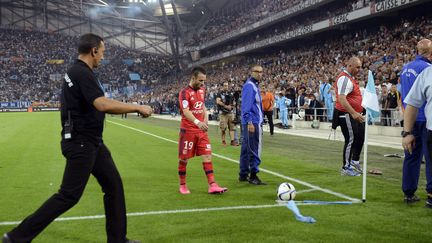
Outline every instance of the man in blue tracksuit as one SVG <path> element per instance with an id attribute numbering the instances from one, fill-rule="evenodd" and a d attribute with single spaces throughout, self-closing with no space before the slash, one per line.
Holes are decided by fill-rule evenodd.
<path id="1" fill-rule="evenodd" d="M 414 126 L 411 132 L 415 139 L 415 146 L 411 154 L 406 151 L 405 152 L 403 167 L 402 189 L 405 195 L 405 203 L 412 203 L 421 200 L 415 194 L 417 189 L 420 172 L 421 162 L 424 155 L 426 162 L 426 179 L 427 183 L 426 188 L 428 195 L 432 197 L 432 166 L 427 145 L 428 131 L 426 127 L 426 119 L 424 110 L 425 104 L 419 109 Z M 405 65 L 402 70 L 400 77 L 402 100 L 404 100 L 407 96 L 417 77 L 423 70 L 431 65 L 432 49 L 432 42 L 426 38 L 418 42 L 417 47 L 418 54 L 415 60 Z M 407 103 L 403 102 L 405 108 Z M 402 134 L 403 136 L 407 136 L 407 134 Z"/>
<path id="2" fill-rule="evenodd" d="M 243 86 L 242 93 L 241 116 L 243 139 L 240 158 L 240 164 L 239 181 L 249 181 L 249 183 L 256 185 L 266 185 L 258 177 L 257 175 L 261 161 L 260 157 L 261 155 L 262 131 L 263 116 L 262 99 L 259 87 L 259 83 L 263 75 L 263 68 L 258 65 L 254 65 L 251 70 L 252 72 L 250 77 L 245 82 Z"/>
<path id="3" fill-rule="evenodd" d="M 327 113 L 327 120 L 331 122 L 333 118 L 334 106 L 333 100 L 332 93 L 330 92 L 332 85 L 330 84 L 328 79 L 325 79 L 327 80 L 323 83 L 321 83 L 319 88 L 321 101 L 325 103 L 325 106 L 327 110 L 326 115 Z"/>

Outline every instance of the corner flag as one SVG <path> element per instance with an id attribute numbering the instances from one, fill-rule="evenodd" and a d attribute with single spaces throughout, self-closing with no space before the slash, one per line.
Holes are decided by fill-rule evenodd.
<path id="1" fill-rule="evenodd" d="M 372 72 L 369 69 L 368 74 L 368 81 L 363 97 L 362 101 L 362 105 L 366 110 L 366 116 L 367 118 L 365 124 L 364 147 L 363 151 L 364 151 L 363 177 L 362 196 L 362 201 L 366 203 L 366 179 L 367 169 L 368 141 L 368 133 L 369 117 L 371 121 L 379 121 L 380 114 L 380 110 L 378 100 L 378 96 L 377 96 L 374 84 L 375 84 Z"/>
<path id="2" fill-rule="evenodd" d="M 368 80 L 366 88 L 364 92 L 362 103 L 362 105 L 367 111 L 368 117 L 373 121 L 379 121 L 380 113 L 380 111 L 378 99 L 375 88 L 375 84 L 372 72 L 369 69 L 368 74 Z"/>

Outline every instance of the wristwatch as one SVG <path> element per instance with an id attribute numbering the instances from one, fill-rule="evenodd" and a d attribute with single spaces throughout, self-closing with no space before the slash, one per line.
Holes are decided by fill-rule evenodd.
<path id="1" fill-rule="evenodd" d="M 401 134 L 402 137 L 405 137 L 409 135 L 412 135 L 412 132 L 402 131 Z"/>

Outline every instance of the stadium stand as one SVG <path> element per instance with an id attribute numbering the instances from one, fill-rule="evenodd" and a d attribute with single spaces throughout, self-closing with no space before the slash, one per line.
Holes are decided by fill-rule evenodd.
<path id="1" fill-rule="evenodd" d="M 282 45 L 273 46 L 214 63 L 208 68 L 207 97 L 206 106 L 214 111 L 214 98 L 223 81 L 230 81 L 233 91 L 240 91 L 242 83 L 247 77 L 249 64 L 259 63 L 265 67 L 265 81 L 274 92 L 282 91 L 293 100 L 292 108 L 297 107 L 298 90 L 304 88 L 307 101 L 319 98 L 318 91 L 319 84 L 325 80 L 334 80 L 336 74 L 343 68 L 345 60 L 354 54 L 360 56 L 363 62 L 363 72 L 359 80 L 366 81 L 367 69 L 374 71 L 376 87 L 380 97 L 383 84 L 390 89 L 391 84 L 397 84 L 399 72 L 404 64 L 415 57 L 415 44 L 420 38 L 430 36 L 432 21 L 430 14 L 416 17 L 414 12 L 377 25 L 371 25 L 371 21 L 345 29 L 341 28 Z M 41 30 L 23 30 L 4 27 L 0 29 L 0 61 L 5 68 L 0 70 L 0 101 L 21 101 L 58 102 L 61 75 L 67 64 L 73 60 L 74 50 L 64 48 L 72 45 L 77 39 Z M 152 55 L 116 46 L 111 44 L 107 50 L 105 64 L 97 71 L 108 93 L 113 97 L 121 99 L 127 98 L 131 102 L 151 104 L 157 113 L 172 113 L 177 111 L 177 92 L 187 81 L 188 75 L 176 76 L 172 73 L 174 63 L 170 58 Z M 298 17 L 283 19 L 269 26 L 215 45 L 200 52 L 204 57 L 218 54 L 294 28 L 299 25 L 314 22 L 347 12 L 360 9 L 376 3 L 364 0 L 350 1 L 316 1 L 317 5 L 311 4 L 308 9 L 297 10 Z M 296 13 L 296 7 L 305 1 L 285 1 L 251 0 L 227 9 L 221 9 L 213 14 L 200 36 L 206 39 L 197 40 L 194 36 L 189 44 L 204 43 L 232 30 L 251 25 L 276 13 L 292 8 L 292 12 Z M 327 12 L 323 13 L 317 10 L 318 4 L 325 4 Z M 129 77 L 137 77 L 141 80 L 133 81 Z M 261 14 L 254 14 L 259 9 Z"/>
<path id="2" fill-rule="evenodd" d="M 0 101 L 4 102 L 19 101 L 50 102 L 58 102 L 62 78 L 68 65 L 76 58 L 76 50 L 72 49 L 76 46 L 77 38 L 48 32 L 43 30 L 25 30 L 7 27 L 1 27 L 0 32 L 0 61 L 2 68 L 0 72 Z M 132 96 L 134 92 L 141 91 L 146 87 L 147 82 L 157 81 L 169 73 L 173 66 L 172 60 L 166 57 L 148 54 L 134 50 L 130 50 L 107 43 L 108 47 L 103 64 L 97 72 L 107 92 L 113 97 Z M 140 80 L 130 80 L 131 72 L 139 76 Z M 124 61 L 129 59 L 131 62 Z"/>

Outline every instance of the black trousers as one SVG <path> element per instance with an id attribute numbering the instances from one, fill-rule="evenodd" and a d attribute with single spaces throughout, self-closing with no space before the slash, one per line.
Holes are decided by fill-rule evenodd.
<path id="1" fill-rule="evenodd" d="M 383 110 L 381 111 L 382 115 L 383 125 L 386 126 L 391 126 L 391 112 L 388 110 Z"/>
<path id="2" fill-rule="evenodd" d="M 361 123 L 354 120 L 348 113 L 340 112 L 339 110 L 339 124 L 341 127 L 342 132 L 344 136 L 345 141 L 343 151 L 343 167 L 349 167 L 351 163 L 351 160 L 359 161 L 362 148 L 364 143 L 365 127 L 365 123 Z"/>
<path id="3" fill-rule="evenodd" d="M 270 129 L 270 134 L 273 135 L 274 131 L 273 115 L 273 111 L 265 111 L 263 112 L 266 117 L 267 117 Z"/>
<path id="4" fill-rule="evenodd" d="M 91 173 L 95 177 L 101 186 L 104 193 L 104 202 L 106 221 L 107 243 L 124 243 L 126 239 L 126 213 L 124 192 L 121 178 L 108 149 L 103 143 L 95 144 L 83 139 L 77 138 L 69 141 L 62 141 L 61 145 L 63 154 L 67 160 L 62 182 L 61 186 L 58 192 L 53 195 L 35 212 L 22 221 L 15 229 L 8 233 L 13 242 L 30 242 L 52 222 L 56 218 L 74 206 L 80 200 Z"/>

